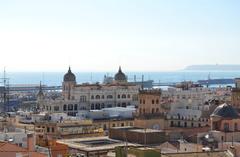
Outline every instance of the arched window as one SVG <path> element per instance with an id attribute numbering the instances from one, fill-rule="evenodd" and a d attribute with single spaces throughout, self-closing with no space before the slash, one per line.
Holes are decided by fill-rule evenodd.
<path id="1" fill-rule="evenodd" d="M 67 106 L 68 105 L 64 104 L 63 109 L 65 112 L 67 110 Z"/>
<path id="2" fill-rule="evenodd" d="M 100 99 L 100 95 L 96 95 L 95 99 L 96 97 L 96 99 Z"/>
<path id="3" fill-rule="evenodd" d="M 74 110 L 78 110 L 78 104 L 75 104 L 74 106 Z"/>
<path id="4" fill-rule="evenodd" d="M 122 98 L 125 99 L 126 97 L 125 93 L 124 95 L 123 93 Z"/>
<path id="5" fill-rule="evenodd" d="M 100 104 L 96 104 L 95 107 L 95 109 L 100 110 Z"/>
<path id="6" fill-rule="evenodd" d="M 107 99 L 112 99 L 114 97 L 111 95 L 107 95 Z"/>
<path id="7" fill-rule="evenodd" d="M 142 104 L 142 99 L 140 99 L 140 104 Z"/>
<path id="8" fill-rule="evenodd" d="M 152 108 L 152 114 L 156 111 L 154 110 L 156 109 Z"/>
<path id="9" fill-rule="evenodd" d="M 102 97 L 103 100 L 105 98 L 103 94 Z"/>
<path id="10" fill-rule="evenodd" d="M 118 95 L 118 99 L 120 99 L 120 95 Z"/>
<path id="11" fill-rule="evenodd" d="M 156 103 L 154 102 L 156 101 L 152 100 L 152 104 Z"/>
<path id="12" fill-rule="evenodd" d="M 187 122 L 184 122 L 184 127 L 187 127 Z"/>
<path id="13" fill-rule="evenodd" d="M 157 104 L 159 104 L 159 100 L 157 98 L 156 103 Z"/>
<path id="14" fill-rule="evenodd" d="M 69 111 L 73 110 L 73 104 L 68 104 L 68 110 L 71 110 Z"/>
<path id="15" fill-rule="evenodd" d="M 94 110 L 94 106 L 96 105 L 92 104 L 91 105 L 91 110 Z"/>

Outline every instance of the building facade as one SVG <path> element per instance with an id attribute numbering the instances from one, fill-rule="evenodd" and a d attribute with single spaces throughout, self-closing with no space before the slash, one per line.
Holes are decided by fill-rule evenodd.
<path id="1" fill-rule="evenodd" d="M 75 75 L 74 75 L 69 67 L 68 71 L 64 76 L 62 86 L 62 98 L 53 100 L 42 100 L 41 97 L 38 100 L 40 108 L 43 110 L 51 113 L 56 112 L 63 112 L 68 114 L 74 116 L 81 110 L 99 110 L 105 108 L 117 107 L 138 106 L 138 93 L 141 86 L 131 83 L 127 83 L 127 77 L 122 71 L 120 66 L 118 73 L 114 76 L 114 82 L 102 84 L 97 83 L 93 84 L 85 83 L 81 84 L 77 84 Z"/>

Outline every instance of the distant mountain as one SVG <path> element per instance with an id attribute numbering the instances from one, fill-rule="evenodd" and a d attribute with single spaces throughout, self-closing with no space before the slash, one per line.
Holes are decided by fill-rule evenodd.
<path id="1" fill-rule="evenodd" d="M 192 70 L 192 71 L 194 70 L 199 71 L 197 70 L 202 71 L 240 71 L 240 65 L 220 65 L 216 64 L 218 65 L 194 65 L 188 66 L 183 70 Z"/>

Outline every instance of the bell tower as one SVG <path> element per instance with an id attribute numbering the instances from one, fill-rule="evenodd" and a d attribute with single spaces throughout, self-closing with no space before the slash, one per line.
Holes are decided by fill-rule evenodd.
<path id="1" fill-rule="evenodd" d="M 73 92 L 73 90 L 76 84 L 76 78 L 74 74 L 72 72 L 70 66 L 68 72 L 64 75 L 62 87 L 63 89 L 63 93 L 62 93 L 65 100 L 70 100 L 74 99 Z"/>

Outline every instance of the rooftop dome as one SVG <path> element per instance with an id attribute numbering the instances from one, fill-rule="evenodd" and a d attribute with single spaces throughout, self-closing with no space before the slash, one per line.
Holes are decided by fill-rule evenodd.
<path id="1" fill-rule="evenodd" d="M 211 115 L 212 116 L 216 116 L 224 118 L 230 118 L 234 119 L 239 118 L 239 116 L 237 110 L 232 107 L 231 105 L 225 103 L 217 107 Z"/>
<path id="2" fill-rule="evenodd" d="M 118 73 L 116 73 L 114 78 L 116 82 L 117 81 L 127 81 L 127 79 L 126 75 L 122 72 L 121 67 L 119 67 Z"/>
<path id="3" fill-rule="evenodd" d="M 74 74 L 71 72 L 71 69 L 70 66 L 68 71 L 64 76 L 64 82 L 76 82 L 76 78 Z"/>

